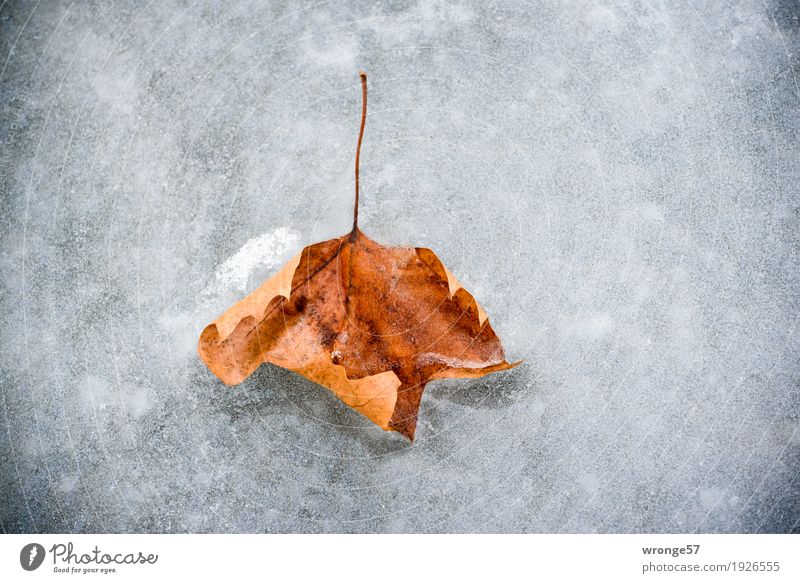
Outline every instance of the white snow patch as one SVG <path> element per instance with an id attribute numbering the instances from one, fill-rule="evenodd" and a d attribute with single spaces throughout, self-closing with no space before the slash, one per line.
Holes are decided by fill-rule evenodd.
<path id="1" fill-rule="evenodd" d="M 299 233 L 287 227 L 278 227 L 272 231 L 253 238 L 246 242 L 237 253 L 224 262 L 215 275 L 216 281 L 227 290 L 245 291 L 250 274 L 258 267 L 270 268 L 277 266 L 287 253 L 296 248 L 300 239 Z"/>
<path id="2" fill-rule="evenodd" d="M 207 286 L 200 294 L 193 313 L 172 316 L 165 322 L 173 332 L 181 331 L 183 336 L 176 339 L 185 355 L 193 354 L 196 347 L 197 337 L 203 328 L 233 303 L 242 299 L 254 286 L 259 285 L 292 256 L 300 250 L 300 233 L 288 227 L 277 227 L 271 231 L 253 238 L 244 243 L 240 249 L 221 264 Z"/>

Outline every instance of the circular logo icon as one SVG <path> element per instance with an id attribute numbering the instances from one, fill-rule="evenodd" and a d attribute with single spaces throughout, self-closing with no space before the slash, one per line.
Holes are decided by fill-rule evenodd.
<path id="1" fill-rule="evenodd" d="M 43 546 L 37 543 L 30 543 L 23 547 L 20 553 L 20 563 L 23 569 L 27 571 L 32 571 L 37 569 L 43 563 L 45 556 L 45 550 Z"/>

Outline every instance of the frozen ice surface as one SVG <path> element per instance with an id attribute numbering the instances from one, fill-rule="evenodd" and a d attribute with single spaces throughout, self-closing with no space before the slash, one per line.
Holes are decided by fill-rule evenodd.
<path id="1" fill-rule="evenodd" d="M 800 20 L 796 1 L 566 2 L 152 2 L 88 2 L 10 2 L 0 5 L 0 262 L 1 278 L 0 527 L 4 531 L 303 531 L 742 532 L 798 530 L 800 518 L 800 280 Z M 195 352 L 201 328 L 303 246 L 347 231 L 351 219 L 352 169 L 360 107 L 359 68 L 370 74 L 370 110 L 362 155 L 362 229 L 378 241 L 431 247 L 484 305 L 511 358 L 526 360 L 520 368 L 474 381 L 432 382 L 423 399 L 416 443 L 379 430 L 320 387 L 277 367 L 264 366 L 242 385 L 228 389 L 207 371 Z"/>

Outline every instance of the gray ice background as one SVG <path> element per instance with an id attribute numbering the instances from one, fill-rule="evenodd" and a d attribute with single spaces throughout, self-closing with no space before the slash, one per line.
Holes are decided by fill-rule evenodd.
<path id="1" fill-rule="evenodd" d="M 372 532 L 784 532 L 800 529 L 800 280 L 800 7 L 796 1 L 457 2 L 385 0 L 362 2 L 96 2 L 3 1 L 0 5 L 0 222 L 2 286 L 0 290 L 0 528 L 7 532 L 231 531 Z M 345 233 L 351 219 L 352 167 L 360 104 L 358 69 L 370 74 L 370 108 L 362 158 L 362 228 L 384 244 L 431 246 L 483 304 L 511 359 L 526 359 L 521 368 L 475 381 L 434 382 L 424 394 L 416 443 L 378 429 L 316 385 L 274 366 L 264 366 L 240 387 L 226 388 L 201 364 L 194 347 L 201 328 L 243 294 L 214 286 L 214 273 L 250 239 L 285 227 L 298 236 L 296 248 Z M 277 268 L 274 264 L 252 272 L 247 291 Z"/>

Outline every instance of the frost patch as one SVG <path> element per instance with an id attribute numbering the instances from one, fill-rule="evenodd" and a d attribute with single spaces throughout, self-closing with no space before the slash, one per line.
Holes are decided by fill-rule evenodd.
<path id="1" fill-rule="evenodd" d="M 216 273 L 215 278 L 220 285 L 227 290 L 245 291 L 250 274 L 258 267 L 270 268 L 277 266 L 285 257 L 288 253 L 297 248 L 300 238 L 299 233 L 286 227 L 279 227 L 270 232 L 251 239 L 244 244 L 239 251 L 223 263 Z"/>

